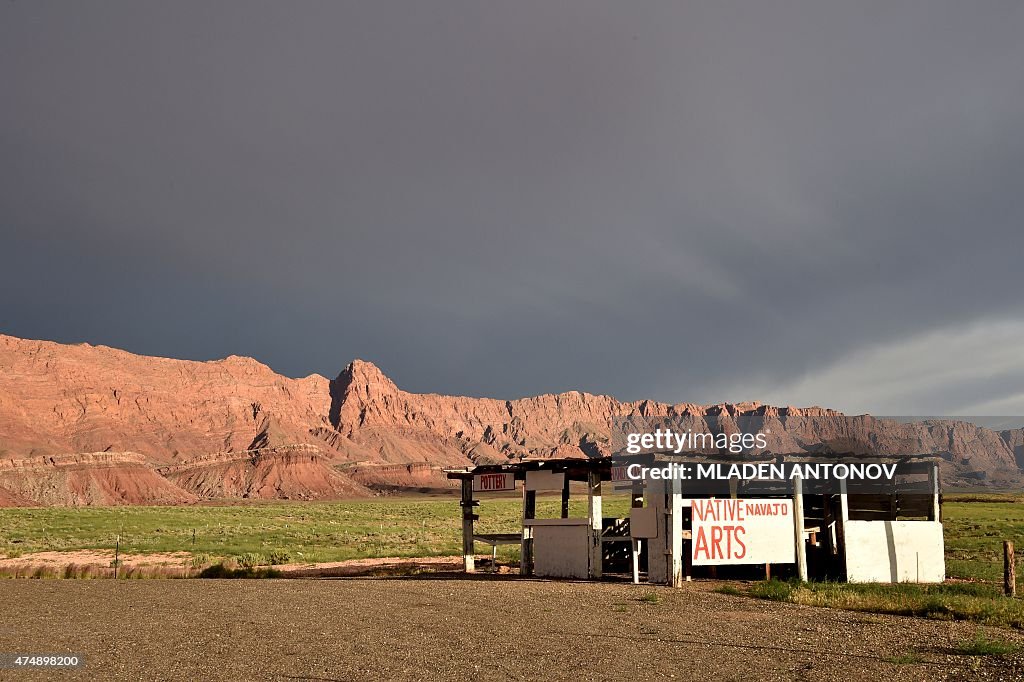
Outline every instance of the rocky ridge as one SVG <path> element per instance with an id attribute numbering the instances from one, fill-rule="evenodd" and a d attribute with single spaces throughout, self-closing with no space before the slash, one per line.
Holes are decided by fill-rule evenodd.
<path id="1" fill-rule="evenodd" d="M 441 467 L 542 457 L 607 456 L 612 450 L 610 435 L 615 421 L 627 417 L 679 417 L 696 430 L 734 430 L 741 419 L 756 419 L 769 437 L 772 452 L 844 451 L 865 443 L 891 454 L 935 453 L 947 460 L 945 476 L 967 475 L 973 480 L 1019 477 L 1023 430 L 993 432 L 965 422 L 937 421 L 895 425 L 866 416 L 851 418 L 825 408 L 772 407 L 755 402 L 704 406 L 690 403 L 628 402 L 577 391 L 508 400 L 404 392 L 373 363 L 355 359 L 332 381 L 316 374 L 300 379 L 286 378 L 253 359 L 236 356 L 205 362 L 142 356 L 109 347 L 26 340 L 0 334 L 0 505 L 29 502 L 44 504 L 177 503 L 216 497 L 324 498 L 370 494 L 375 489 L 444 485 Z"/>

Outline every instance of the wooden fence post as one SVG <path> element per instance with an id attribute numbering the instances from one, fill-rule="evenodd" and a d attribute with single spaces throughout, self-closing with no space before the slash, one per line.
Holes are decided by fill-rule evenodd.
<path id="1" fill-rule="evenodd" d="M 1015 562 L 1014 545 L 1012 541 L 1007 540 L 1003 542 L 1004 556 L 1004 594 L 1010 597 L 1014 597 L 1016 593 L 1016 581 Z"/>

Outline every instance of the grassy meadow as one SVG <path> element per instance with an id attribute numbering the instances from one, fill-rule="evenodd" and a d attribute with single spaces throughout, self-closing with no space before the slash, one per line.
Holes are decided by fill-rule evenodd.
<path id="1" fill-rule="evenodd" d="M 770 600 L 872 613 L 883 613 L 946 620 L 966 620 L 994 626 L 1024 629 L 1024 599 L 1004 597 L 1002 592 L 1003 540 L 1014 540 L 1019 566 L 1024 564 L 1024 506 L 1021 499 L 1010 495 L 947 496 L 943 508 L 947 583 L 937 585 L 898 584 L 797 583 L 774 580 L 745 585 L 725 585 L 718 590 L 730 594 L 742 594 Z"/>
<path id="2" fill-rule="evenodd" d="M 254 555 L 287 557 L 292 562 L 327 562 L 379 557 L 423 557 L 461 554 L 461 519 L 458 498 L 395 497 L 341 502 L 275 502 L 217 506 L 52 508 L 0 508 L 0 558 L 45 551 L 96 550 L 113 552 L 116 539 L 120 536 L 120 552 L 129 554 L 185 551 L 212 560 Z M 480 501 L 478 533 L 519 532 L 521 520 L 521 498 L 491 498 Z M 559 496 L 538 498 L 537 517 L 558 517 L 560 509 Z M 629 498 L 623 496 L 604 498 L 605 513 L 628 514 Z M 586 498 L 571 500 L 570 515 L 586 516 Z M 517 547 L 503 546 L 498 549 L 503 558 L 518 558 Z"/>
<path id="3" fill-rule="evenodd" d="M 117 537 L 123 554 L 188 552 L 195 566 L 215 565 L 224 561 L 246 566 L 279 563 L 315 563 L 379 557 L 422 557 L 454 555 L 461 553 L 461 523 L 457 496 L 439 497 L 397 497 L 335 502 L 284 502 L 166 507 L 30 508 L 0 509 L 0 557 L 14 557 L 44 551 L 94 550 L 112 554 Z M 773 581 L 724 585 L 722 591 L 781 601 L 862 611 L 965 620 L 1024 629 L 1024 600 L 1002 597 L 1002 540 L 1011 539 L 1024 556 L 1024 502 L 1012 496 L 948 496 L 943 508 L 948 582 L 943 585 L 852 585 L 829 583 L 798 584 Z M 482 533 L 519 532 L 522 501 L 517 497 L 494 497 L 481 500 L 477 530 Z M 628 515 L 629 496 L 617 495 L 604 497 L 604 515 Z M 557 517 L 560 511 L 558 495 L 538 498 L 537 517 Z M 570 516 L 585 516 L 586 499 L 578 495 L 571 501 Z M 518 546 L 500 546 L 498 555 L 505 560 L 518 560 Z M 478 551 L 484 553 L 488 547 L 478 544 Z"/>

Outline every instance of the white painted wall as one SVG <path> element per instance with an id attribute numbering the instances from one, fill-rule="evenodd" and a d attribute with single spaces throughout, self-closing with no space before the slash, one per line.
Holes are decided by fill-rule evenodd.
<path id="1" fill-rule="evenodd" d="M 943 529 L 941 523 L 928 521 L 847 521 L 845 529 L 846 545 L 846 568 L 849 582 L 914 582 L 933 583 L 942 582 L 945 578 Z"/>

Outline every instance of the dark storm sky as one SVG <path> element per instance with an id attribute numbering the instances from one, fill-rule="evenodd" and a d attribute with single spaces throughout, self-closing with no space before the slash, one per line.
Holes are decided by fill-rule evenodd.
<path id="1" fill-rule="evenodd" d="M 0 331 L 19 336 L 108 344 L 141 353 L 201 359 L 248 354 L 289 375 L 336 374 L 353 356 L 372 360 L 408 390 L 508 397 L 573 389 L 674 401 L 760 400 L 894 414 L 1024 414 L 1024 2 L 1010 1 L 802 2 L 447 1 L 415 2 L 45 2 L 1 0 L 0 25 Z"/>

